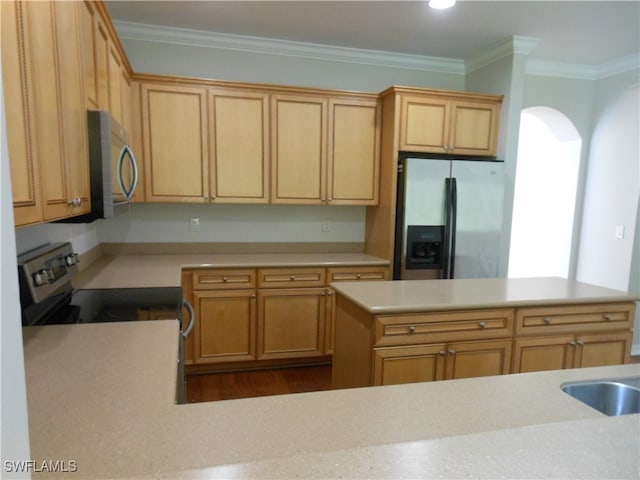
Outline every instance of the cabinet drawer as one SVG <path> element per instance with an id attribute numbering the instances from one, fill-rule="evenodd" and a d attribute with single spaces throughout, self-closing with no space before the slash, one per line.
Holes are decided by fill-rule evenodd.
<path id="1" fill-rule="evenodd" d="M 207 270 L 194 270 L 192 278 L 193 286 L 193 290 L 215 290 L 236 289 L 255 288 L 256 284 L 256 271 L 252 269 L 209 269 Z"/>
<path id="2" fill-rule="evenodd" d="M 501 309 L 499 310 L 488 310 L 449 312 L 385 316 L 376 316 L 375 346 L 409 345 L 427 343 L 482 339 L 494 339 L 510 337 L 513 331 L 514 309 Z"/>
<path id="3" fill-rule="evenodd" d="M 302 287 L 320 287 L 325 285 L 325 270 L 322 268 L 276 268 L 272 269 L 260 269 L 258 275 L 258 288 L 264 288 Z"/>
<path id="4" fill-rule="evenodd" d="M 388 276 L 388 268 L 384 267 L 343 267 L 341 268 L 331 268 L 327 269 L 328 283 L 343 281 L 354 281 L 363 280 L 367 281 L 372 280 L 386 280 Z"/>
<path id="5" fill-rule="evenodd" d="M 599 331 L 627 330 L 632 328 L 635 317 L 635 305 L 631 303 L 621 303 L 617 304 L 598 304 L 526 308 L 516 310 L 516 336 L 553 334 L 560 333 L 575 333 Z"/>

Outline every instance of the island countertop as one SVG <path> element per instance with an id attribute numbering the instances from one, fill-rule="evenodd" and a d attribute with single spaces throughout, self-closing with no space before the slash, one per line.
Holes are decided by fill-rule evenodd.
<path id="1" fill-rule="evenodd" d="M 639 415 L 609 418 L 563 393 L 559 385 L 567 381 L 640 375 L 640 365 L 567 370 L 275 396 L 182 405 L 174 404 L 178 324 L 174 321 L 139 322 L 35 327 L 24 328 L 31 454 L 34 461 L 76 461 L 78 478 L 221 478 L 244 477 L 272 478 L 381 477 L 387 478 L 528 476 L 561 478 L 595 476 L 623 478 L 638 478 L 640 433 Z M 62 476 L 51 472 L 39 472 L 34 478 Z"/>
<path id="2" fill-rule="evenodd" d="M 456 309 L 498 308 L 507 307 L 588 303 L 636 301 L 638 297 L 628 293 L 556 277 L 544 277 L 540 278 L 502 278 L 480 279 L 388 281 L 366 283 L 348 282 L 335 283 L 331 285 L 336 292 L 346 297 L 369 313 L 376 314 L 388 314 L 422 312 Z"/>

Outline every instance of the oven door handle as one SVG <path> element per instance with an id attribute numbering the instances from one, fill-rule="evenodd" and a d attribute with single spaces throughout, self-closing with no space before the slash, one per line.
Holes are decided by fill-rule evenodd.
<path id="1" fill-rule="evenodd" d="M 188 310 L 190 318 L 189 323 L 187 327 L 181 334 L 185 339 L 190 335 L 195 325 L 195 321 L 196 319 L 194 310 L 191 304 L 184 298 L 182 303 L 184 307 Z"/>

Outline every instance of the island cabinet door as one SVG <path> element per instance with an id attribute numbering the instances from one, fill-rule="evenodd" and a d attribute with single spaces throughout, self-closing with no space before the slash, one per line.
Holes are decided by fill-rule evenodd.
<path id="1" fill-rule="evenodd" d="M 513 373 L 521 373 L 539 371 L 555 370 L 567 368 L 572 368 L 574 360 L 575 350 L 575 337 L 570 335 L 561 336 L 521 339 L 515 341 L 512 370 Z"/>
<path id="2" fill-rule="evenodd" d="M 198 322 L 194 332 L 196 363 L 207 363 L 255 360 L 256 318 L 256 290 L 238 290 L 231 291 L 194 292 L 194 309 Z"/>
<path id="3" fill-rule="evenodd" d="M 627 363 L 630 359 L 630 353 L 632 332 L 621 332 L 623 333 L 605 334 L 581 335 L 577 337 L 576 342 L 574 368 L 617 365 Z"/>
<path id="4" fill-rule="evenodd" d="M 404 347 L 381 348 L 373 350 L 374 360 L 373 385 L 385 385 L 411 383 L 441 380 L 445 379 L 446 344 L 436 344 L 434 345 L 427 345 Z"/>
<path id="5" fill-rule="evenodd" d="M 499 341 L 452 343 L 447 345 L 446 354 L 446 368 L 445 379 L 456 379 L 507 374 L 510 372 L 511 352 L 511 340 L 501 340 Z"/>

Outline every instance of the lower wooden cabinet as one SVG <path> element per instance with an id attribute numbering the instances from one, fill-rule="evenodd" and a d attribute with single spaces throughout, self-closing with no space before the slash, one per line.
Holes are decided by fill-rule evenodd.
<path id="1" fill-rule="evenodd" d="M 560 369 L 602 366 L 628 363 L 632 337 L 631 331 L 618 333 L 581 335 L 570 335 L 519 339 L 515 341 L 513 364 L 512 369 L 514 373 L 519 373 Z"/>
<path id="2" fill-rule="evenodd" d="M 222 291 L 194 292 L 194 309 L 199 325 L 194 335 L 197 354 L 197 363 L 243 361 L 256 359 L 256 292 L 252 290 L 239 290 L 233 291 L 222 290 Z"/>
<path id="3" fill-rule="evenodd" d="M 302 358 L 307 357 L 320 356 L 324 354 L 324 336 L 326 301 L 326 288 L 306 288 L 261 290 L 258 294 L 259 305 L 258 312 L 258 359 Z"/>
<path id="4" fill-rule="evenodd" d="M 509 373 L 509 365 L 511 357 L 511 340 L 502 340 L 500 341 L 474 342 L 462 342 L 456 343 L 382 348 L 374 350 L 374 362 L 373 385 L 384 385 L 453 379 L 497 375 Z"/>

